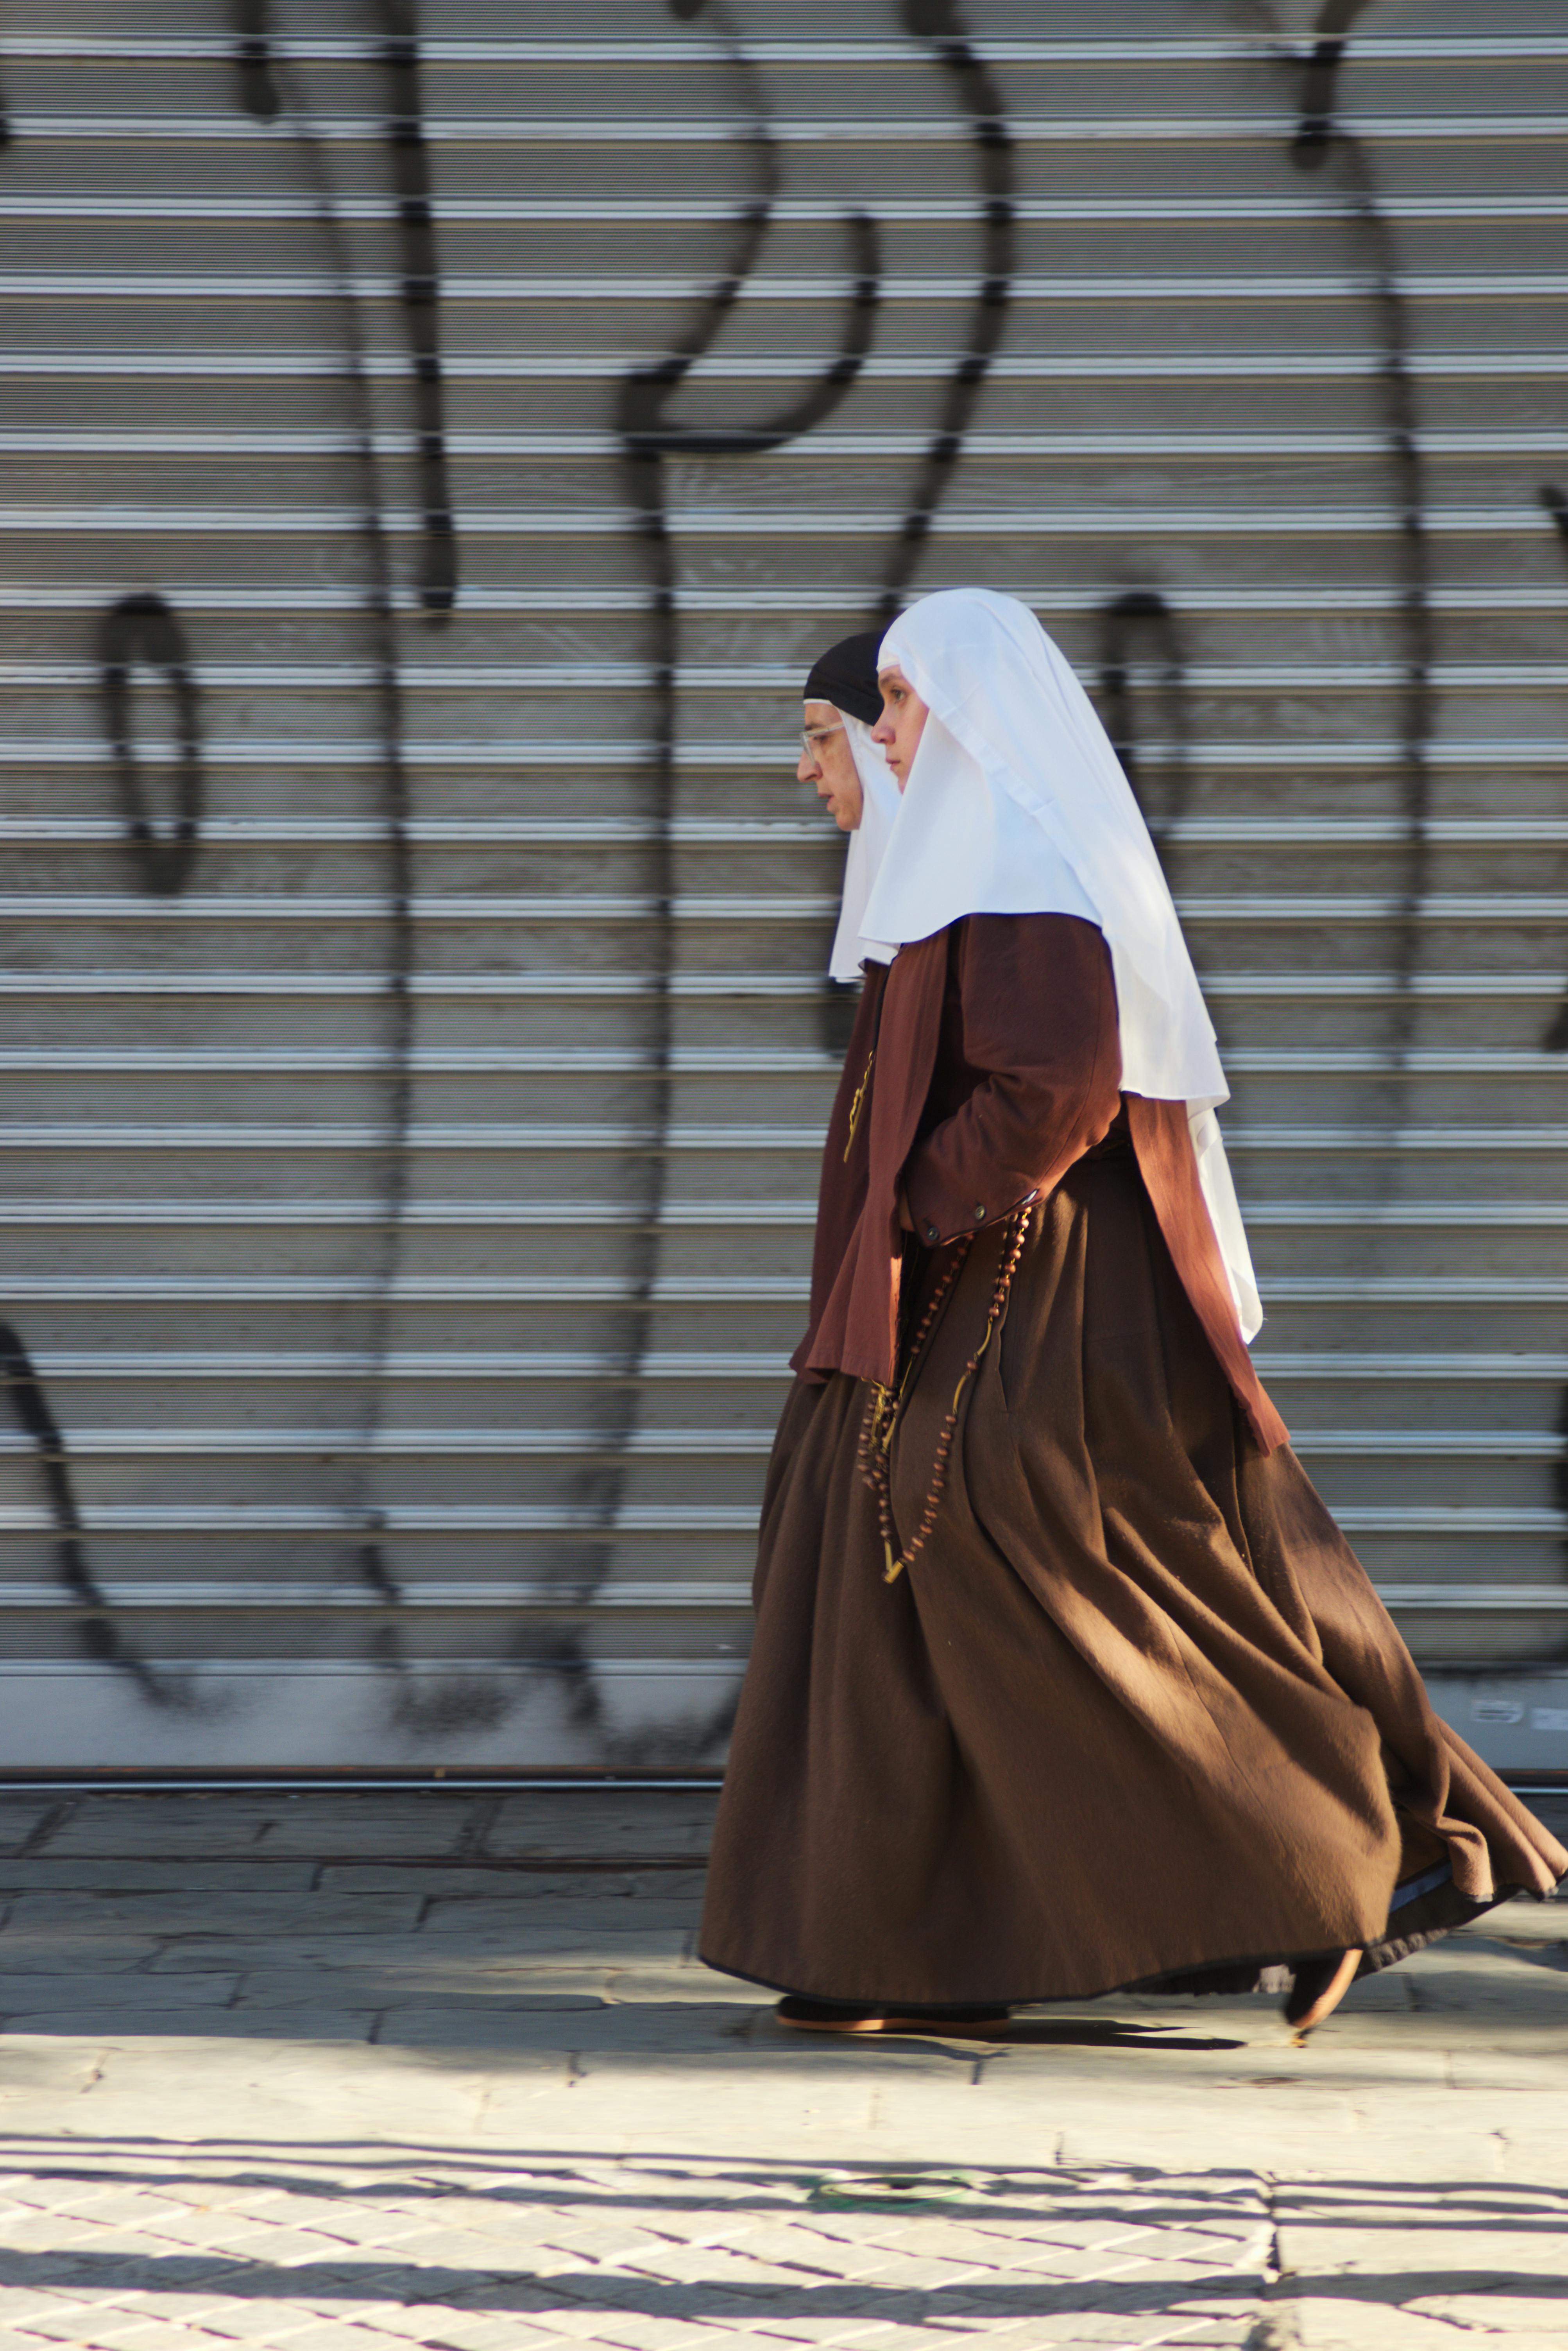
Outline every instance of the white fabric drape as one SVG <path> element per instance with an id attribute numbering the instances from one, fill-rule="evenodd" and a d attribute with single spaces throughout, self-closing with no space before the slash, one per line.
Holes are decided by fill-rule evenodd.
<path id="1" fill-rule="evenodd" d="M 862 789 L 862 823 L 849 837 L 840 918 L 830 959 L 830 976 L 838 982 L 855 980 L 863 961 L 891 962 L 895 950 L 892 946 L 864 935 L 863 913 L 900 806 L 899 789 L 880 747 L 872 741 L 872 729 L 851 713 L 840 711 Z"/>
<path id="2" fill-rule="evenodd" d="M 1253 1338 L 1263 1319 L 1251 1258 L 1214 1110 L 1229 1096 L 1212 1028 L 1165 877 L 1134 793 L 1090 701 L 1071 666 L 1024 604 L 986 590 L 940 590 L 909 608 L 884 635 L 878 668 L 896 664 L 930 712 L 862 918 L 866 933 L 897 945 L 928 936 L 970 913 L 1064 912 L 1095 923 L 1108 942 L 1116 982 L 1124 1090 L 1186 1104 L 1197 1168 L 1245 1339 Z"/>

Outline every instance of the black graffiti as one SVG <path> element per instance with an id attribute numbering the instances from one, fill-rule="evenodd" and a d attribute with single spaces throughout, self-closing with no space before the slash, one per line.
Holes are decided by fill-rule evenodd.
<path id="1" fill-rule="evenodd" d="M 1100 609 L 1097 657 L 1100 716 L 1145 820 L 1168 885 L 1174 893 L 1179 886 L 1182 822 L 1188 811 L 1192 780 L 1192 726 L 1186 652 L 1176 617 L 1164 593 L 1153 588 L 1134 588 L 1110 598 Z M 1222 1050 L 1225 1044 L 1225 1023 L 1208 1008 Z M 1157 758 L 1149 758 L 1145 747 L 1150 731 L 1160 747 Z M 1146 729 L 1142 712 L 1152 705 L 1154 726 Z"/>
<path id="2" fill-rule="evenodd" d="M 424 129 L 417 5 L 414 0 L 374 0 L 380 29 L 379 56 L 388 87 L 386 135 L 396 201 L 401 256 L 399 291 L 413 360 L 422 525 L 420 598 L 425 611 L 439 618 L 451 612 L 455 600 L 458 575 L 457 545 L 451 492 L 440 317 L 440 264 L 435 232 L 429 147 Z M 275 121 L 282 108 L 269 0 L 234 0 L 235 56 L 241 107 L 261 122 Z"/>
<path id="3" fill-rule="evenodd" d="M 359 487 L 358 535 L 364 559 L 363 603 L 374 683 L 382 841 L 387 861 L 388 967 L 383 998 L 386 1109 L 382 1153 L 382 1206 L 369 1350 L 373 1366 L 363 1437 L 367 1457 L 380 1431 L 384 1384 L 379 1374 L 390 1344 L 392 1290 L 401 1259 L 409 1182 L 408 1134 L 412 1113 L 413 977 L 415 953 L 410 784 L 405 756 L 401 664 L 392 570 L 360 302 L 350 249 L 321 142 L 298 78 L 271 45 L 266 0 L 242 0 L 236 13 L 241 103 L 254 101 L 261 70 L 273 104 L 257 118 L 287 131 L 312 197 L 317 227 L 325 252 L 342 342 L 349 443 Z M 385 1511 L 367 1495 L 356 1513 L 361 1532 L 354 1549 L 358 1569 L 371 1594 L 394 1608 L 402 1597 L 385 1559 Z M 377 1661 L 402 1672 L 404 1664 L 395 1627 L 382 1625 L 371 1638 Z"/>
<path id="4" fill-rule="evenodd" d="M 378 12 L 383 30 L 380 50 L 389 89 L 388 141 L 397 204 L 401 252 L 400 295 L 413 362 L 418 457 L 423 526 L 421 601 L 428 613 L 444 616 L 453 610 L 457 586 L 457 547 L 450 487 L 439 300 L 440 274 L 432 196 L 430 154 L 423 124 L 417 12 L 413 0 L 379 0 Z"/>
<path id="5" fill-rule="evenodd" d="M 668 417 L 668 405 L 691 369 L 714 343 L 757 265 L 779 188 L 778 152 L 758 78 L 719 0 L 711 10 L 740 93 L 756 184 L 737 222 L 734 244 L 725 274 L 663 361 L 625 378 L 614 411 L 627 496 L 648 565 L 653 743 L 650 775 L 653 847 L 649 878 L 658 940 L 651 1051 L 657 1074 L 651 1117 L 658 1140 L 644 1165 L 645 1203 L 652 1224 L 662 1203 L 673 1030 L 674 834 L 678 630 L 674 551 L 670 531 L 664 461 L 673 455 L 743 456 L 776 451 L 826 421 L 856 380 L 870 347 L 880 291 L 880 262 L 874 225 L 864 214 L 852 213 L 845 221 L 853 279 L 838 351 L 820 378 L 784 409 L 761 422 L 718 428 L 685 426 Z M 640 1304 L 651 1294 L 657 1244 L 636 1276 Z M 688 21 L 704 13 L 708 0 L 669 0 L 674 14 Z"/>
<path id="6" fill-rule="evenodd" d="M 1114 597 L 1102 608 L 1098 653 L 1098 670 L 1103 719 L 1170 879 L 1176 831 L 1186 809 L 1190 779 L 1190 729 L 1185 653 L 1176 619 L 1164 594 L 1154 589 L 1132 589 Z M 1163 788 L 1157 796 L 1142 756 L 1134 671 L 1150 667 L 1158 712 L 1158 737 L 1165 749 L 1160 765 Z"/>
<path id="7" fill-rule="evenodd" d="M 1430 794 L 1429 747 L 1435 714 L 1431 677 L 1435 653 L 1425 470 L 1420 444 L 1417 398 L 1410 364 L 1411 338 L 1392 230 L 1381 197 L 1375 170 L 1364 141 L 1333 119 L 1336 78 L 1347 47 L 1345 35 L 1371 0 L 1325 0 L 1314 28 L 1317 45 L 1304 63 L 1300 120 L 1289 152 L 1298 168 L 1316 172 L 1335 165 L 1364 257 L 1383 345 L 1379 376 L 1384 438 L 1400 524 L 1398 546 L 1399 611 L 1404 658 L 1400 723 L 1404 870 L 1394 948 L 1393 1050 L 1403 1057 L 1414 1040 L 1416 1001 L 1412 983 L 1418 949 L 1417 914 L 1427 886 Z"/>
<path id="8" fill-rule="evenodd" d="M 968 115 L 982 208 L 981 276 L 966 337 L 943 390 L 941 406 L 883 575 L 874 607 L 873 623 L 885 627 L 903 607 L 939 508 L 956 477 L 977 403 L 1004 333 L 1010 306 L 1015 268 L 1015 149 L 998 86 L 989 69 L 975 52 L 955 0 L 903 0 L 902 16 L 906 31 L 927 43 L 936 62 L 951 77 L 959 106 Z M 860 983 L 839 984 L 827 977 L 818 1005 L 818 1041 L 830 1059 L 842 1056 L 852 1029 Z"/>
<path id="9" fill-rule="evenodd" d="M 239 78 L 239 95 L 241 109 L 261 121 L 272 121 L 280 111 L 281 99 L 274 75 L 270 22 L 270 0 L 235 0 L 233 16 L 235 36 L 235 59 Z"/>
<path id="10" fill-rule="evenodd" d="M 903 0 L 902 17 L 910 33 L 928 42 L 937 61 L 952 78 L 959 105 L 968 116 L 982 203 L 982 276 L 965 344 L 948 380 L 941 410 L 883 580 L 877 609 L 879 620 L 890 622 L 901 607 L 937 511 L 956 475 L 977 402 L 1005 330 L 1015 269 L 1015 148 L 998 87 L 990 70 L 975 52 L 955 0 Z"/>
<path id="11" fill-rule="evenodd" d="M 1542 504 L 1552 519 L 1565 553 L 1568 554 L 1568 496 L 1560 486 L 1554 484 L 1542 485 L 1540 494 Z"/>
<path id="12" fill-rule="evenodd" d="M 1348 35 L 1372 0 L 1325 0 L 1314 27 L 1315 44 L 1305 64 L 1299 125 L 1292 142 L 1297 160 L 1304 168 L 1317 168 L 1336 134 L 1333 113 L 1338 71 L 1345 52 Z"/>
<path id="13" fill-rule="evenodd" d="M 120 1648 L 119 1636 L 90 1576 L 65 1442 L 45 1391 L 21 1338 L 11 1325 L 0 1322 L 0 1382 L 22 1432 L 32 1439 L 43 1473 L 46 1493 L 54 1529 L 57 1560 L 64 1586 L 92 1611 L 78 1620 L 78 1636 L 91 1647 L 95 1645 L 117 1655 Z M 9 148 L 12 137 L 9 112 L 0 99 L 0 149 Z M 145 1667 L 131 1667 L 128 1656 L 127 1668 L 144 1676 Z"/>
<path id="14" fill-rule="evenodd" d="M 91 1571 L 68 1447 L 27 1349 L 13 1325 L 0 1322 L 0 1384 L 17 1427 L 30 1440 L 44 1486 L 55 1534 L 57 1577 L 74 1603 L 73 1629 L 87 1657 L 127 1676 L 149 1702 L 164 1709 L 190 1709 L 193 1696 L 186 1681 L 157 1671 L 127 1643 L 116 1624 L 112 1609 Z"/>
<path id="15" fill-rule="evenodd" d="M 827 420 L 856 381 L 871 346 L 880 294 L 880 257 L 874 225 L 864 213 L 850 212 L 842 222 L 852 277 L 836 351 L 821 374 L 787 405 L 760 420 L 717 426 L 685 424 L 670 414 L 671 403 L 695 364 L 712 348 L 757 267 L 779 190 L 779 160 L 759 77 L 720 0 L 667 0 L 673 14 L 685 22 L 709 15 L 737 89 L 754 185 L 737 215 L 727 264 L 713 289 L 658 364 L 632 371 L 620 385 L 613 413 L 625 494 L 647 569 L 653 737 L 648 772 L 650 936 L 653 957 L 646 1042 L 650 1071 L 644 1114 L 645 1144 L 632 1163 L 637 1218 L 627 1268 L 628 1301 L 612 1351 L 613 1374 L 602 1390 L 602 1458 L 576 1482 L 574 1507 L 588 1524 L 603 1529 L 605 1541 L 575 1548 L 556 1576 L 587 1600 L 610 1571 L 614 1531 L 625 1492 L 629 1453 L 642 1413 L 641 1382 L 662 1255 L 661 1220 L 667 1183 L 667 1140 L 673 1109 L 675 777 L 679 632 L 666 463 L 674 456 L 748 457 L 777 451 Z M 642 1741 L 615 1732 L 606 1719 L 602 1692 L 575 1630 L 558 1635 L 546 1651 L 574 1724 L 623 1761 L 635 1761 Z M 683 1748 L 694 1757 L 709 1750 L 728 1727 L 728 1698 L 712 1719 L 683 1735 Z M 668 1752 L 668 1733 L 659 1734 L 659 1751 Z"/>
<path id="16" fill-rule="evenodd" d="M 105 728 L 122 803 L 127 836 L 146 889 L 154 895 L 179 895 L 189 881 L 199 849 L 205 789 L 199 696 L 183 628 L 163 596 L 151 591 L 125 595 L 102 617 L 96 647 Z M 164 833 L 150 811 L 135 739 L 136 670 L 150 669 L 162 678 L 172 701 L 177 739 L 175 815 Z"/>

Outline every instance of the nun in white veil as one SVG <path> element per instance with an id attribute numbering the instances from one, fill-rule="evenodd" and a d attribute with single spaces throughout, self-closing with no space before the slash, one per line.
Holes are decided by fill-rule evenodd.
<path id="1" fill-rule="evenodd" d="M 781 2021 L 822 2031 L 1001 2032 L 1014 2005 L 1128 1989 L 1285 1991 L 1291 2021 L 1309 2031 L 1352 1982 L 1516 1891 L 1549 1892 L 1568 1856 L 1435 1713 L 1402 1640 L 1295 1458 L 1246 1346 L 1260 1315 L 1251 1262 L 1213 1113 L 1228 1092 L 1197 977 L 1138 807 L 1082 687 L 1026 607 L 979 590 L 929 596 L 893 624 L 878 655 L 884 711 L 873 733 L 903 795 L 852 928 L 896 954 L 867 981 L 824 1148 L 810 1313 L 763 1497 L 753 1646 L 716 1830 L 701 1948 L 710 1965 L 782 1991 Z"/>

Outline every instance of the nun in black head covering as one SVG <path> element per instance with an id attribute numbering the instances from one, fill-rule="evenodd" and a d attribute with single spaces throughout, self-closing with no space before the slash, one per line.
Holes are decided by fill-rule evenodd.
<path id="1" fill-rule="evenodd" d="M 802 756 L 797 769 L 798 780 L 813 784 L 841 829 L 850 835 L 841 917 L 829 965 L 831 978 L 841 983 L 855 981 L 866 961 L 886 966 L 893 949 L 862 937 L 861 920 L 899 803 L 897 785 L 871 734 L 882 716 L 882 696 L 875 668 L 882 632 L 868 632 L 847 638 L 825 652 L 813 665 L 806 682 L 803 703 Z"/>

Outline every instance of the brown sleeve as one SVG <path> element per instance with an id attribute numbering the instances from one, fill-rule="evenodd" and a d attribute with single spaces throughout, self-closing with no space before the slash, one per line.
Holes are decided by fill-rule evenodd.
<path id="1" fill-rule="evenodd" d="M 1109 951 L 1098 928 L 1070 915 L 970 916 L 956 948 L 964 1059 L 985 1074 L 962 1107 L 917 1144 L 904 1165 L 903 1188 L 915 1230 L 929 1244 L 946 1240 L 1005 1216 L 1053 1185 L 1080 1155 L 1103 1136 L 1120 1107 L 1120 1058 L 1115 994 Z"/>
<path id="2" fill-rule="evenodd" d="M 882 1003 L 889 967 L 873 963 L 867 968 L 824 1146 L 813 1247 L 810 1330 L 814 1330 L 846 1252 L 867 1191 L 868 1101 Z"/>

